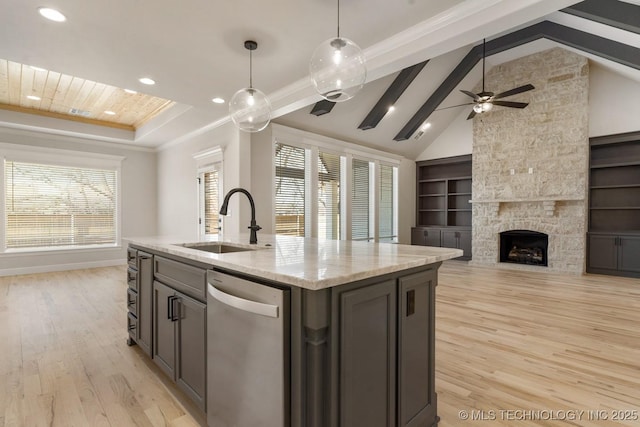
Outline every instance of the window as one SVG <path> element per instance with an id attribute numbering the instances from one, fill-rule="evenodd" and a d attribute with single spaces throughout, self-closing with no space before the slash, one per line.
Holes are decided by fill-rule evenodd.
<path id="1" fill-rule="evenodd" d="M 305 236 L 305 213 L 306 207 L 305 203 L 306 185 L 305 173 L 306 157 L 305 149 L 282 144 L 276 142 L 275 147 L 276 189 L 275 196 L 275 226 L 276 234 L 281 234 L 297 236 Z"/>
<path id="2" fill-rule="evenodd" d="M 201 211 L 200 216 L 201 234 L 206 235 L 217 235 L 220 229 L 219 220 L 220 174 L 218 169 L 201 172 L 199 179 L 200 189 Z"/>
<path id="3" fill-rule="evenodd" d="M 320 152 L 318 158 L 318 237 L 325 239 L 340 239 L 341 234 L 340 231 L 341 226 L 340 221 L 340 190 L 341 168 L 341 157 L 338 155 Z"/>
<path id="4" fill-rule="evenodd" d="M 4 166 L 5 214 L 5 247 L 9 249 L 43 247 L 67 247 L 71 246 L 115 244 L 118 238 L 117 225 L 117 171 L 113 169 L 74 167 L 6 160 Z"/>
<path id="5" fill-rule="evenodd" d="M 371 162 L 354 158 L 352 161 L 352 184 L 351 205 L 352 213 L 351 228 L 352 240 L 363 240 L 370 241 L 374 239 L 373 226 L 373 216 L 371 215 L 372 189 L 372 185 L 373 181 L 371 177 L 373 169 Z"/>
<path id="6" fill-rule="evenodd" d="M 379 189 L 379 196 L 378 209 L 379 213 L 378 242 L 397 242 L 397 168 L 389 165 L 380 164 Z"/>

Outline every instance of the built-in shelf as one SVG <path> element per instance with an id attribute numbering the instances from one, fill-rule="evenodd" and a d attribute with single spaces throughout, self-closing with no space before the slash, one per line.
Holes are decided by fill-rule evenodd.
<path id="1" fill-rule="evenodd" d="M 472 214 L 470 200 L 472 196 L 472 178 L 471 155 L 449 158 L 417 162 L 416 166 L 417 178 L 417 208 L 416 227 L 412 229 L 412 244 L 432 246 L 454 247 L 463 249 L 464 253 L 463 259 L 471 259 L 471 232 Z"/>
<path id="2" fill-rule="evenodd" d="M 625 207 L 592 207 L 589 209 L 594 210 L 640 210 L 640 207 L 631 207 L 627 206 Z"/>
<path id="3" fill-rule="evenodd" d="M 640 132 L 590 138 L 589 209 L 589 223 L 587 261 L 587 272 L 594 273 L 640 277 L 640 235 Z"/>
<path id="4" fill-rule="evenodd" d="M 629 188 L 640 188 L 640 183 L 636 184 L 616 185 L 608 185 L 594 186 L 590 186 L 591 191 L 592 190 L 601 189 L 608 189 Z"/>
<path id="5" fill-rule="evenodd" d="M 591 169 L 612 168 L 623 167 L 632 166 L 636 166 L 640 165 L 640 161 L 626 161 L 622 162 L 610 163 L 597 164 L 593 164 L 591 165 Z"/>

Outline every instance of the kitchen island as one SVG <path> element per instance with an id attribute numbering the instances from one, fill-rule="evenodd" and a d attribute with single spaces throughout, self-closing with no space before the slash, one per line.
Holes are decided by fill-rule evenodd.
<path id="1" fill-rule="evenodd" d="M 435 295 L 438 268 L 442 261 L 460 256 L 462 250 L 455 249 L 261 235 L 257 245 L 248 245 L 248 234 L 199 242 L 183 238 L 133 238 L 129 239 L 129 342 L 139 344 L 207 416 L 209 426 L 321 427 L 386 426 L 431 426 L 437 423 L 434 377 Z"/>

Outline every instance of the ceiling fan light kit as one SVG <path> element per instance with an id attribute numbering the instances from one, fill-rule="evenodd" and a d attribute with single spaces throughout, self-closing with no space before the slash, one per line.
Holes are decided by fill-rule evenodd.
<path id="1" fill-rule="evenodd" d="M 324 99 L 334 102 L 342 102 L 351 98 L 362 89 L 366 79 L 366 68 L 364 54 L 358 45 L 349 39 L 340 36 L 339 17 L 339 11 L 340 5 L 338 0 L 338 14 L 337 37 L 331 38 L 320 44 L 315 50 L 310 60 L 309 66 L 310 78 L 315 89 Z"/>
<path id="2" fill-rule="evenodd" d="M 482 92 L 476 93 L 462 89 L 461 92 L 473 98 L 473 102 L 465 105 L 473 105 L 472 111 L 467 118 L 467 120 L 471 119 L 475 116 L 492 110 L 494 105 L 502 106 L 512 108 L 525 108 L 529 103 L 506 101 L 500 101 L 500 99 L 518 94 L 535 89 L 533 85 L 529 84 L 521 86 L 496 94 L 493 92 L 485 91 L 485 71 L 486 49 L 486 40 L 483 40 L 482 73 Z"/>
<path id="3" fill-rule="evenodd" d="M 244 46 L 250 53 L 250 83 L 248 88 L 244 88 L 239 90 L 234 94 L 229 103 L 229 113 L 231 118 L 234 123 L 240 130 L 248 132 L 258 132 L 266 128 L 270 121 L 271 117 L 271 106 L 269 101 L 265 94 L 252 86 L 252 51 L 258 48 L 257 42 L 250 40 L 244 41 Z"/>

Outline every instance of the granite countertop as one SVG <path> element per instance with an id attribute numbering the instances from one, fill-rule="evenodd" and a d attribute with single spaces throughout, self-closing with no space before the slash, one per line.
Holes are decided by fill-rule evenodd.
<path id="1" fill-rule="evenodd" d="M 322 289 L 359 280 L 426 265 L 461 256 L 463 252 L 459 249 L 383 243 L 379 244 L 355 241 L 325 240 L 289 236 L 258 234 L 258 245 L 248 245 L 249 233 L 232 236 L 225 235 L 218 240 L 218 236 L 207 239 L 172 237 L 131 237 L 124 240 L 137 246 L 193 260 L 210 265 L 299 287 L 314 290 Z M 184 244 L 214 242 L 218 241 L 233 245 L 255 249 L 250 251 L 217 254 L 180 246 Z"/>

